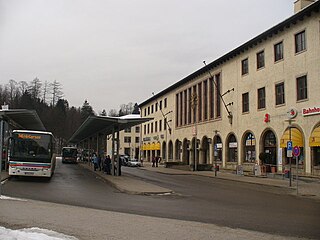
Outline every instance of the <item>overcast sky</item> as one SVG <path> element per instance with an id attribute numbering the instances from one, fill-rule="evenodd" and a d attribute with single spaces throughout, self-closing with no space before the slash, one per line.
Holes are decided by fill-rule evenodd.
<path id="1" fill-rule="evenodd" d="M 56 80 L 62 84 L 64 94 L 70 106 L 81 107 L 86 98 L 97 113 L 103 110 L 118 109 L 121 104 L 132 102 L 140 103 L 152 96 L 152 92 L 159 92 L 202 67 L 204 59 L 207 64 L 289 17 L 293 14 L 293 0 L 0 0 L 0 84 L 6 84 L 11 79 L 30 82 L 37 76 L 42 82 Z"/>

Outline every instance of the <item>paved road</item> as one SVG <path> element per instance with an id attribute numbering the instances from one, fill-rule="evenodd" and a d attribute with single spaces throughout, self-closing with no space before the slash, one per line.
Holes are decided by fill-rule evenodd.
<path id="1" fill-rule="evenodd" d="M 143 215 L 184 220 L 189 220 L 251 230 L 288 236 L 300 236 L 314 238 L 319 238 L 320 234 L 319 226 L 320 206 L 319 202 L 308 199 L 302 199 L 285 195 L 276 188 L 259 186 L 216 179 L 196 176 L 186 176 L 166 175 L 133 168 L 123 168 L 123 173 L 138 177 L 155 184 L 174 190 L 177 194 L 166 196 L 143 196 L 120 193 L 94 174 L 76 165 L 62 164 L 58 162 L 56 173 L 51 182 L 41 181 L 34 179 L 10 180 L 4 187 L 4 194 L 6 195 L 86 207 Z"/>

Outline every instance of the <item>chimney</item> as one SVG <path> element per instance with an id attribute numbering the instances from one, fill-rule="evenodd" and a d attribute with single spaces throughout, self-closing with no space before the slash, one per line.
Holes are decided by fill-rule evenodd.
<path id="1" fill-rule="evenodd" d="M 304 8 L 313 3 L 314 2 L 316 1 L 314 0 L 297 0 L 296 2 L 295 0 L 294 7 L 294 13 L 296 13 L 300 11 Z"/>

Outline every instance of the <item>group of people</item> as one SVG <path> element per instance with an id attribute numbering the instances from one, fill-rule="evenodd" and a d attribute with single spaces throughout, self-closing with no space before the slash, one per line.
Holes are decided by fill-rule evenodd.
<path id="1" fill-rule="evenodd" d="M 156 157 L 152 157 L 152 167 L 158 167 L 158 165 L 161 161 L 161 157 L 157 156 Z"/>
<path id="2" fill-rule="evenodd" d="M 107 174 L 110 175 L 111 173 L 111 160 L 110 155 L 107 155 L 103 161 L 102 163 L 101 158 L 101 157 L 95 153 L 93 155 L 93 159 L 92 159 L 94 167 L 94 171 L 97 171 L 99 168 L 99 171 L 103 171 L 102 170 Z"/>

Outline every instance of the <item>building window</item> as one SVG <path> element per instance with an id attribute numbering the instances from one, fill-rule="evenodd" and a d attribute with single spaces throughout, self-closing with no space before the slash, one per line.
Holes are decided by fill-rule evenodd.
<path id="1" fill-rule="evenodd" d="M 144 125 L 144 134 L 146 134 L 146 129 L 147 125 Z"/>
<path id="2" fill-rule="evenodd" d="M 154 105 L 151 105 L 151 113 L 155 112 L 154 111 Z"/>
<path id="3" fill-rule="evenodd" d="M 151 133 L 153 133 L 153 121 L 151 124 L 151 128 L 150 126 L 151 130 Z"/>
<path id="4" fill-rule="evenodd" d="M 124 131 L 126 133 L 131 133 L 131 128 L 125 128 Z"/>
<path id="5" fill-rule="evenodd" d="M 159 130 L 161 133 L 162 129 L 162 120 L 159 120 Z"/>
<path id="6" fill-rule="evenodd" d="M 213 78 L 210 78 L 209 81 L 209 102 L 210 114 L 210 118 L 214 118 L 214 84 L 213 80 L 214 82 Z"/>
<path id="7" fill-rule="evenodd" d="M 275 62 L 279 61 L 283 59 L 283 42 L 281 42 L 274 45 L 274 58 Z"/>
<path id="8" fill-rule="evenodd" d="M 164 108 L 168 107 L 167 106 L 167 98 L 165 98 L 164 101 Z"/>
<path id="9" fill-rule="evenodd" d="M 150 115 L 150 106 L 148 106 L 148 115 Z"/>
<path id="10" fill-rule="evenodd" d="M 139 143 L 139 139 L 140 141 L 139 137 L 135 137 L 135 143 Z"/>
<path id="11" fill-rule="evenodd" d="M 124 138 L 124 142 L 127 143 L 131 143 L 131 137 L 125 136 Z"/>
<path id="12" fill-rule="evenodd" d="M 135 132 L 138 133 L 140 133 L 140 126 L 136 126 L 135 128 Z"/>
<path id="13" fill-rule="evenodd" d="M 297 79 L 297 101 L 306 99 L 308 98 L 307 91 L 307 77 L 306 75 L 298 78 Z"/>
<path id="14" fill-rule="evenodd" d="M 158 103 L 156 103 L 155 106 L 155 112 L 159 111 L 158 110 Z"/>
<path id="15" fill-rule="evenodd" d="M 187 123 L 187 118 L 188 108 L 187 110 L 188 105 L 187 94 L 187 90 L 184 90 L 184 125 L 188 124 Z"/>
<path id="16" fill-rule="evenodd" d="M 306 44 L 305 31 L 303 31 L 301 32 L 296 34 L 295 37 L 295 52 L 298 53 L 302 51 L 306 50 Z"/>
<path id="17" fill-rule="evenodd" d="M 177 93 L 176 96 L 176 107 L 175 105 L 176 109 L 176 126 L 179 126 L 179 120 L 181 116 L 180 112 L 179 111 L 180 107 L 179 109 L 180 104 L 179 99 L 179 93 Z"/>
<path id="18" fill-rule="evenodd" d="M 168 129 L 167 128 L 167 119 L 165 117 L 164 122 L 164 130 Z"/>
<path id="19" fill-rule="evenodd" d="M 260 51 L 262 52 L 257 53 L 257 69 L 259 69 L 265 67 L 265 60 L 264 51 Z"/>
<path id="20" fill-rule="evenodd" d="M 149 135 L 150 131 L 150 125 L 148 123 L 147 128 L 147 132 Z"/>
<path id="21" fill-rule="evenodd" d="M 242 94 L 242 112 L 244 113 L 249 112 L 249 93 L 246 93 Z"/>
<path id="22" fill-rule="evenodd" d="M 204 108 L 204 120 L 207 120 L 208 118 L 208 82 L 206 79 L 203 84 L 204 84 L 203 88 L 204 86 L 203 92 L 204 90 L 203 96 L 204 94 L 204 104 L 203 102 Z"/>
<path id="23" fill-rule="evenodd" d="M 180 92 L 179 96 L 180 110 L 179 108 L 180 116 L 179 125 L 182 126 L 183 122 L 183 92 Z"/>
<path id="24" fill-rule="evenodd" d="M 284 84 L 283 82 L 275 85 L 276 101 L 276 105 L 280 105 L 285 103 L 285 95 L 284 88 Z"/>
<path id="25" fill-rule="evenodd" d="M 144 112 L 144 116 L 148 115 L 147 114 L 147 110 L 146 112 L 147 109 L 145 107 Z"/>
<path id="26" fill-rule="evenodd" d="M 162 110 L 162 99 L 159 103 L 159 109 Z"/>
<path id="27" fill-rule="evenodd" d="M 215 100 L 216 104 L 215 108 L 216 110 L 216 118 L 220 118 L 221 116 L 221 100 L 220 96 L 221 88 L 221 81 L 220 74 L 216 74 L 218 75 L 215 75 L 216 91 L 216 102 Z"/>
<path id="28" fill-rule="evenodd" d="M 192 122 L 192 104 L 191 102 L 192 90 L 190 87 L 188 90 L 188 124 L 191 124 Z"/>
<path id="29" fill-rule="evenodd" d="M 199 83 L 198 86 L 198 93 L 197 97 L 198 107 L 198 122 L 202 121 L 202 83 Z"/>
<path id="30" fill-rule="evenodd" d="M 155 133 L 156 133 L 158 129 L 157 130 L 158 126 L 157 124 L 158 124 L 157 120 L 156 122 L 155 120 Z"/>
<path id="31" fill-rule="evenodd" d="M 258 109 L 264 109 L 265 107 L 266 100 L 265 91 L 265 87 L 258 89 Z"/>
<path id="32" fill-rule="evenodd" d="M 242 75 L 248 74 L 249 72 L 249 67 L 248 58 L 247 58 L 243 60 L 242 61 L 242 66 L 241 64 L 242 68 Z"/>

